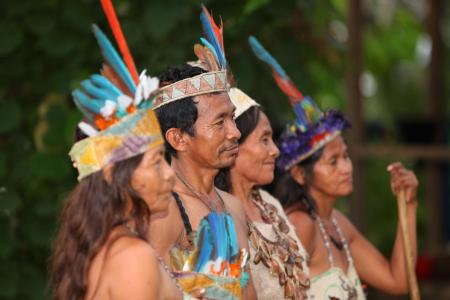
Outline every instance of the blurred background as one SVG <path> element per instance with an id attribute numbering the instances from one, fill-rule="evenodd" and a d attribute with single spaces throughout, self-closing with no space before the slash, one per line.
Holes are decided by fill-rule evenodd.
<path id="1" fill-rule="evenodd" d="M 423 299 L 450 299 L 450 104 L 450 2 L 442 0 L 235 0 L 204 1 L 216 18 L 222 16 L 224 22 L 225 49 L 239 87 L 263 104 L 277 133 L 292 116 L 287 99 L 276 86 L 268 69 L 254 57 L 247 43 L 248 35 L 255 35 L 280 62 L 303 93 L 310 96 L 323 108 L 337 108 L 345 111 L 354 124 L 347 136 L 355 169 L 355 191 L 350 199 L 342 199 L 339 205 L 372 242 L 386 255 L 390 255 L 397 224 L 396 204 L 391 192 L 386 165 L 395 160 L 400 160 L 417 173 L 420 181 L 418 218 L 419 256 L 417 271 Z M 81 81 L 101 67 L 101 56 L 90 27 L 95 22 L 113 39 L 99 3 L 95 0 L 2 0 L 0 6 L 0 299 L 50 299 L 46 288 L 48 259 L 59 211 L 65 198 L 76 183 L 76 175 L 67 154 L 71 146 L 72 133 L 81 116 L 72 102 L 70 93 Z M 114 0 L 115 5 L 138 70 L 146 68 L 151 75 L 156 75 L 170 65 L 178 64 L 194 58 L 192 47 L 201 35 L 199 16 L 201 2 L 192 0 Z M 390 297 L 369 289 L 369 299 L 407 299 L 407 297 Z"/>

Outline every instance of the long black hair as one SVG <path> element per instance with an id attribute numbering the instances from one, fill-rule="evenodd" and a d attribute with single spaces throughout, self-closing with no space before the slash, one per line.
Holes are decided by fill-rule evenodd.
<path id="1" fill-rule="evenodd" d="M 88 289 L 88 270 L 93 260 L 107 240 L 114 227 L 130 220 L 135 221 L 137 234 L 140 239 L 146 240 L 150 215 L 150 211 L 146 203 L 141 196 L 131 185 L 132 175 L 142 160 L 144 153 L 119 162 L 114 165 L 110 183 L 105 179 L 102 171 L 98 171 L 82 179 L 67 200 L 60 218 L 60 224 L 57 236 L 54 242 L 50 270 L 50 286 L 53 291 L 53 299 L 58 300 L 66 299 L 71 300 L 84 299 Z"/>
<path id="2" fill-rule="evenodd" d="M 300 209 L 312 216 L 316 210 L 316 206 L 314 201 L 308 192 L 309 185 L 313 177 L 313 170 L 316 163 L 321 157 L 323 152 L 323 148 L 321 148 L 312 155 L 303 161 L 297 164 L 297 166 L 304 169 L 305 175 L 305 181 L 303 186 L 296 182 L 289 172 L 284 173 L 281 179 L 277 183 L 275 189 L 274 196 L 279 199 L 284 209 L 288 209 L 300 202 Z"/>
<path id="3" fill-rule="evenodd" d="M 235 121 L 237 127 L 241 134 L 241 136 L 237 143 L 242 144 L 246 139 L 255 129 L 259 121 L 260 117 L 262 111 L 260 107 L 256 106 L 252 106 L 238 117 Z M 222 190 L 227 192 L 231 192 L 231 188 L 230 167 L 221 169 L 215 178 L 215 186 Z"/>

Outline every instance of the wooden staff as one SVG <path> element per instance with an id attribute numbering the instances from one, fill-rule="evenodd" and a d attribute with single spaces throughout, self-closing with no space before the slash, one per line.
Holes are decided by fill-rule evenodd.
<path id="1" fill-rule="evenodd" d="M 415 300 L 420 300 L 420 295 L 416 276 L 415 272 L 415 268 L 413 254 L 411 246 L 411 242 L 409 234 L 409 225 L 407 220 L 406 205 L 406 194 L 404 188 L 399 192 L 398 201 L 397 199 L 400 224 L 403 242 L 405 258 L 406 262 L 407 272 L 408 281 L 410 294 L 410 299 Z"/>

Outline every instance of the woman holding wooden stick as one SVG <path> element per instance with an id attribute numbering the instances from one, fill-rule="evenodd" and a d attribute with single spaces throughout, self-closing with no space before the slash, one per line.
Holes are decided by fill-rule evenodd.
<path id="1" fill-rule="evenodd" d="M 321 112 L 311 99 L 302 95 L 276 61 L 254 38 L 250 38 L 250 43 L 256 55 L 271 66 L 277 83 L 288 96 L 296 116 L 295 123 L 286 130 L 280 141 L 280 156 L 277 163 L 280 168 L 287 171 L 284 178 L 279 182 L 275 196 L 282 202 L 289 219 L 296 229 L 297 234 L 310 255 L 311 295 L 313 299 L 366 299 L 361 286 L 360 279 L 372 286 L 389 294 L 402 294 L 408 292 L 408 275 L 406 257 L 415 265 L 417 249 L 416 236 L 416 218 L 417 200 L 416 195 L 418 181 L 414 173 L 398 162 L 389 165 L 387 169 L 391 176 L 390 184 L 393 193 L 398 200 L 406 202 L 406 218 L 409 231 L 410 252 L 406 252 L 402 238 L 402 230 L 398 227 L 391 258 L 387 259 L 372 245 L 344 215 L 334 207 L 338 198 L 348 196 L 353 190 L 352 178 L 353 174 L 352 163 L 347 151 L 347 146 L 341 134 L 350 124 L 341 113 L 334 111 Z M 403 192 L 405 197 L 399 197 Z"/>

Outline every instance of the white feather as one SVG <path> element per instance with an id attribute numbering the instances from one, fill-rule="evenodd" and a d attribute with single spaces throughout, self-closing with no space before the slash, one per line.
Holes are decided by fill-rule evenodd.
<path id="1" fill-rule="evenodd" d="M 82 132 L 89 136 L 90 137 L 95 136 L 100 132 L 94 128 L 94 127 L 87 123 L 82 121 L 82 122 L 79 123 L 78 126 Z"/>

